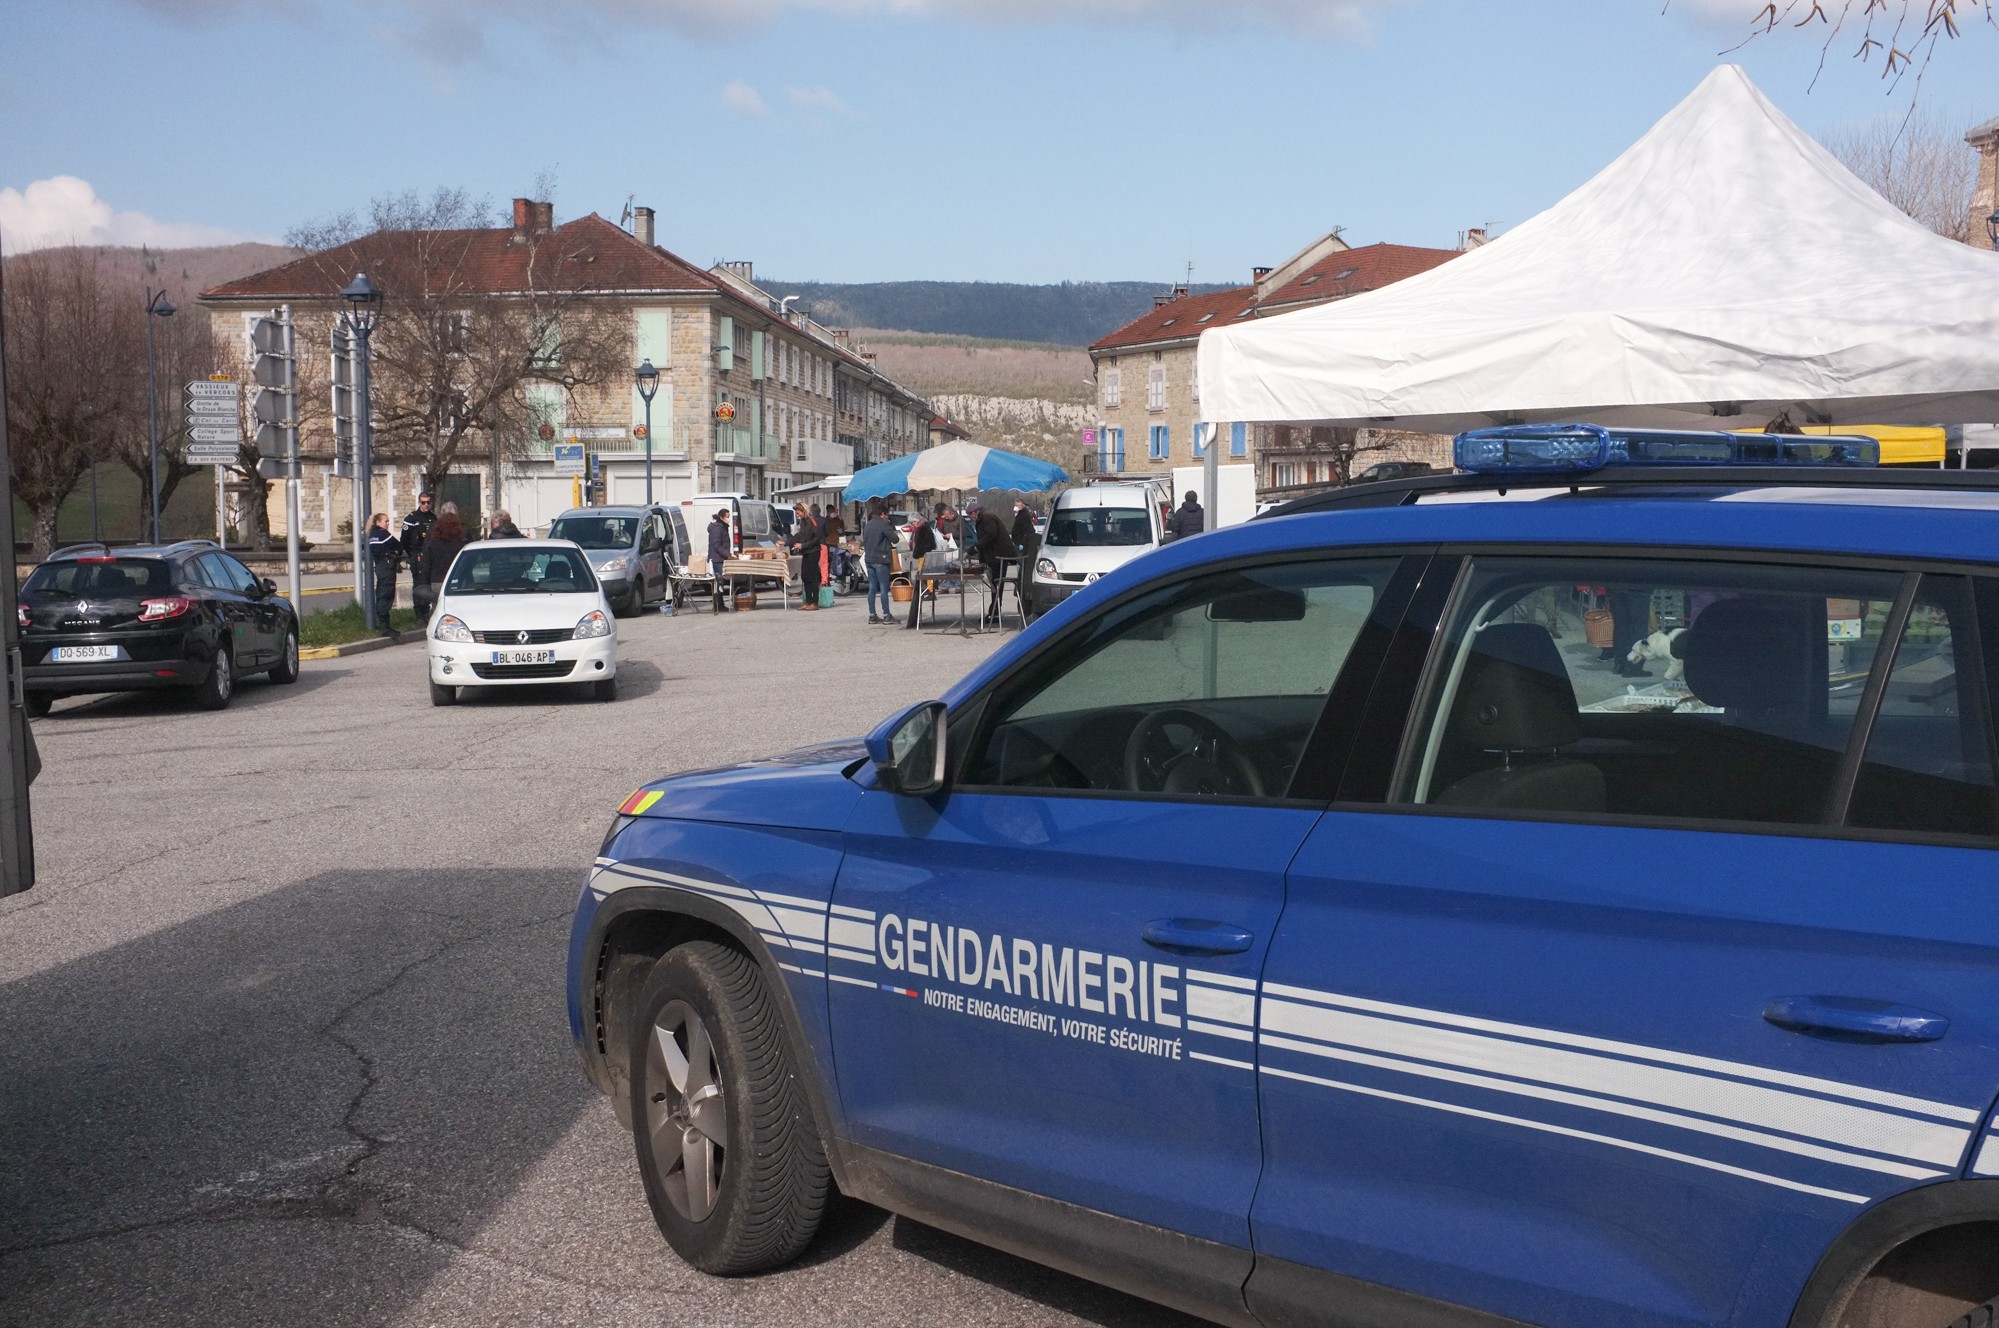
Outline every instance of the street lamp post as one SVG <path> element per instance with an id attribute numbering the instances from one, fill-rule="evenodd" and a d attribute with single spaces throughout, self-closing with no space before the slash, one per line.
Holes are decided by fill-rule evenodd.
<path id="1" fill-rule="evenodd" d="M 647 357 L 635 371 L 634 377 L 637 390 L 644 404 L 645 460 L 645 502 L 649 507 L 653 501 L 653 478 L 652 459 L 653 445 L 651 425 L 651 405 L 659 386 L 659 373 Z"/>
<path id="2" fill-rule="evenodd" d="M 356 589 L 361 592 L 364 621 L 371 632 L 379 626 L 374 620 L 374 596 L 363 589 L 373 572 L 366 562 L 366 529 L 371 501 L 372 475 L 372 427 L 370 335 L 379 322 L 384 297 L 364 273 L 360 271 L 339 294 L 348 305 L 344 317 L 356 343 L 355 462 L 355 493 L 353 527 Z"/>
<path id="3" fill-rule="evenodd" d="M 151 538 L 156 543 L 162 539 L 158 473 L 157 399 L 153 325 L 156 318 L 171 317 L 176 308 L 168 299 L 164 290 L 155 291 L 148 286 L 145 290 L 145 306 L 147 338 L 149 416 L 149 485 Z"/>

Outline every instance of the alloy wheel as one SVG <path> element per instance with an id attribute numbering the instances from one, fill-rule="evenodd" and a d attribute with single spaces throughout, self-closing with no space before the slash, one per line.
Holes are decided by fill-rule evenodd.
<path id="1" fill-rule="evenodd" d="M 713 1041 L 702 1019 L 686 1002 L 675 1000 L 662 1007 L 651 1032 L 647 1058 L 648 1088 L 646 1128 L 667 1197 L 679 1214 L 691 1221 L 702 1221 L 714 1210 L 727 1154 L 727 1127 L 725 1101 Z"/>

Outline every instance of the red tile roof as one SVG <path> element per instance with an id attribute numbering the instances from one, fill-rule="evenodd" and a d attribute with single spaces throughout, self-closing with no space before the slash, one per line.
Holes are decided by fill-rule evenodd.
<path id="1" fill-rule="evenodd" d="M 431 232 L 426 238 L 433 248 L 424 265 L 436 290 L 488 295 L 528 290 L 532 258 L 534 283 L 544 290 L 585 291 L 721 292 L 720 281 L 662 248 L 646 246 L 614 224 L 592 214 L 558 226 L 535 244 L 517 243 L 512 227 Z M 395 298 L 395 273 L 409 265 L 410 232 L 375 232 L 345 244 L 203 291 L 203 299 L 325 299 L 334 297 L 358 271 L 368 271 L 389 300 Z"/>
<path id="2" fill-rule="evenodd" d="M 1377 289 L 1429 270 L 1460 255 L 1457 251 L 1380 243 L 1331 253 L 1259 303 L 1259 310 L 1267 311 L 1292 304 L 1321 302 Z"/>
<path id="3" fill-rule="evenodd" d="M 1207 294 L 1182 296 L 1158 307 L 1093 343 L 1089 348 L 1094 351 L 1194 338 L 1209 328 L 1233 321 L 1254 307 L 1255 287 L 1245 286 Z"/>

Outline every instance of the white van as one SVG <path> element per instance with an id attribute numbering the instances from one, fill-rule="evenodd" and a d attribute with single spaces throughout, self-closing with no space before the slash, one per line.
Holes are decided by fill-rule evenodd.
<path id="1" fill-rule="evenodd" d="M 1096 483 L 1067 490 L 1058 495 L 1052 507 L 1029 584 L 1030 605 L 1035 614 L 1046 611 L 1082 587 L 1136 557 L 1159 547 L 1164 535 L 1162 504 L 1166 496 L 1164 482 L 1119 481 Z"/>
<path id="2" fill-rule="evenodd" d="M 696 556 L 706 561 L 707 529 L 717 510 L 726 509 L 732 513 L 732 555 L 740 555 L 743 545 L 759 545 L 773 543 L 772 506 L 768 501 L 754 498 L 745 493 L 699 493 L 681 501 L 679 507 Z"/>

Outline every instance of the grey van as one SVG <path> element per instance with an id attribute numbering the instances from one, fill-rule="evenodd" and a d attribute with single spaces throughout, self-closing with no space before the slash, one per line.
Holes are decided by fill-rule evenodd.
<path id="1" fill-rule="evenodd" d="M 667 511 L 659 506 L 607 506 L 570 509 L 554 519 L 547 537 L 574 542 L 584 551 L 615 613 L 627 616 L 665 598 L 670 592 L 669 576 L 677 551 L 671 546 L 684 543 L 684 535 L 677 540 Z"/>

